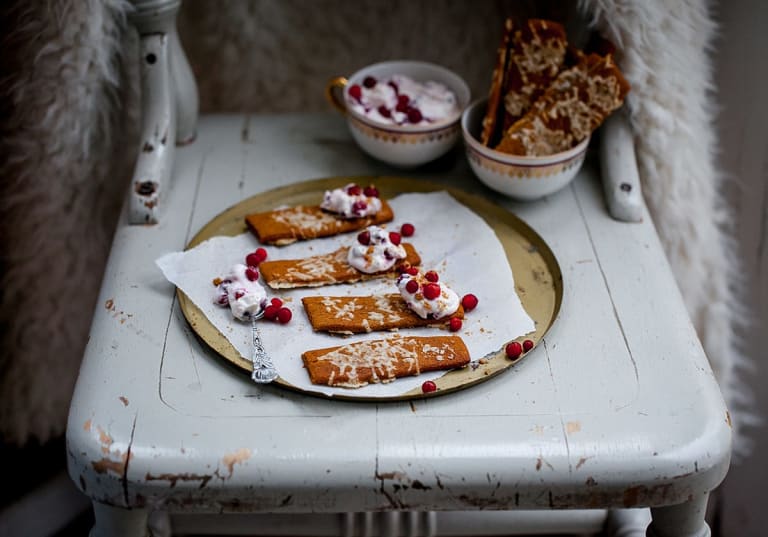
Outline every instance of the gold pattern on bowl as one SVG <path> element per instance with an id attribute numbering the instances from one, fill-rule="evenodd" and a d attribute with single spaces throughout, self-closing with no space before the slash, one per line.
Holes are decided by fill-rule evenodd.
<path id="1" fill-rule="evenodd" d="M 467 156 L 476 165 L 495 173 L 517 179 L 544 178 L 570 170 L 575 167 L 581 167 L 586 153 L 581 153 L 563 161 L 540 166 L 518 165 L 497 161 L 486 156 L 478 152 L 472 147 L 467 147 Z"/>
<path id="2" fill-rule="evenodd" d="M 428 143 L 447 139 L 458 136 L 459 130 L 457 123 L 450 124 L 433 130 L 417 132 L 409 132 L 391 131 L 379 126 L 374 127 L 351 115 L 348 120 L 350 125 L 364 135 L 380 141 L 395 143 L 418 144 Z"/>

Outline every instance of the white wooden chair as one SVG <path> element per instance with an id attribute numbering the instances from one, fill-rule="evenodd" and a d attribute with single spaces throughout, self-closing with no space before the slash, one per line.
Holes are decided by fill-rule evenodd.
<path id="1" fill-rule="evenodd" d="M 235 428 L 256 424 L 280 427 L 269 415 L 214 420 L 178 406 L 195 400 L 189 389 L 172 397 L 162 391 L 163 375 L 183 346 L 193 346 L 193 354 L 207 355 L 198 342 L 190 338 L 172 296 L 152 289 L 146 266 L 157 253 L 138 254 L 148 241 L 153 248 L 182 247 L 189 233 L 179 227 L 198 226 L 208 178 L 202 164 L 211 151 L 233 154 L 241 118 L 205 118 L 198 123 L 196 85 L 175 31 L 175 16 L 181 0 L 136 0 L 132 20 L 141 35 L 143 126 L 132 190 L 106 274 L 102 297 L 113 305 L 108 316 L 97 316 L 72 407 L 68 435 L 71 477 L 93 501 L 97 521 L 92 536 L 143 536 L 149 526 L 155 534 L 343 535 L 350 536 L 494 535 L 560 533 L 591 534 L 601 531 L 613 537 L 704 537 L 710 534 L 704 518 L 708 495 L 726 474 L 730 451 L 727 414 L 666 265 L 642 200 L 631 135 L 622 114 L 616 114 L 604 127 L 599 151 L 604 199 L 614 220 L 604 218 L 588 174 L 578 180 L 572 192 L 547 202 L 549 208 L 582 214 L 575 226 L 585 226 L 585 245 L 591 245 L 584 265 L 564 252 L 562 261 L 570 270 L 591 271 L 575 286 L 591 280 L 605 296 L 594 305 L 610 312 L 614 340 L 624 342 L 627 361 L 615 378 L 639 393 L 605 416 L 587 410 L 578 418 L 587 440 L 583 441 L 565 425 L 567 409 L 540 418 L 561 425 L 551 444 L 552 472 L 539 472 L 549 454 L 539 453 L 538 465 L 520 478 L 521 494 L 511 494 L 493 503 L 486 492 L 451 494 L 438 489 L 462 488 L 456 476 L 428 485 L 423 498 L 377 476 L 369 476 L 382 487 L 375 495 L 402 495 L 401 508 L 382 511 L 380 502 L 370 509 L 363 482 L 338 481 L 329 468 L 327 483 L 316 477 L 316 502 L 299 476 L 290 473 L 266 442 L 252 456 L 273 462 L 273 470 L 249 470 L 243 481 L 228 479 L 222 467 L 211 473 L 211 461 L 222 460 L 220 436 L 230 422 Z M 640 272 L 662 266 L 663 273 L 644 291 L 669 300 L 663 312 L 675 330 L 656 352 L 636 354 L 648 342 L 657 341 L 651 308 L 630 311 L 634 296 L 617 287 L 626 269 L 623 261 L 634 263 Z M 302 420 L 302 401 L 277 392 L 267 392 L 265 408 L 290 414 L 290 419 L 316 433 L 325 426 Z M 549 241 L 565 240 L 540 211 L 499 201 L 538 227 Z M 662 432 L 621 445 L 617 438 L 632 439 L 631 430 L 611 439 L 606 431 L 655 420 Z M 232 374 L 206 362 L 197 375 L 222 390 L 233 390 Z M 673 387 L 677 376 L 682 379 L 668 414 L 660 399 L 665 377 Z M 114 324 L 115 314 L 134 324 L 130 334 Z M 555 391 L 580 393 L 576 381 L 555 386 Z M 301 441 L 301 435 L 280 434 L 274 442 Z M 181 454 L 170 449 L 174 430 L 181 439 Z M 125 313 L 143 307 L 144 325 Z M 129 366 L 121 352 L 127 346 L 138 361 Z M 275 478 L 274 498 L 260 496 L 271 488 L 262 481 Z M 505 414 L 498 423 L 526 422 Z M 232 200 L 206 200 L 206 211 L 215 205 Z M 393 451 L 392 459 L 407 461 L 409 456 Z M 595 464 L 590 475 L 579 473 L 581 467 Z M 264 148 L 260 156 L 266 159 L 277 146 Z M 321 126 L 340 135 L 331 120 Z M 274 185 L 264 181 L 254 188 L 259 191 Z M 240 460 L 231 459 L 229 477 Z M 619 253 L 618 241 L 631 245 Z M 679 360 L 667 360 L 670 354 L 683 354 Z M 238 396 L 240 406 L 253 402 Z M 633 252 L 643 243 L 649 250 Z M 522 443 L 519 450 L 534 450 Z M 655 431 L 653 422 L 644 431 Z"/>

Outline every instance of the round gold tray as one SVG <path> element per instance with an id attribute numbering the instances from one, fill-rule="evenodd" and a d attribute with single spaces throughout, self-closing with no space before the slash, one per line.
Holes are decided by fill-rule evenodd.
<path id="1" fill-rule="evenodd" d="M 244 200 L 220 213 L 204 226 L 187 245 L 189 249 L 214 236 L 236 236 L 248 230 L 243 219 L 248 214 L 270 210 L 278 206 L 318 205 L 325 191 L 353 182 L 376 185 L 382 197 L 389 199 L 405 192 L 420 192 L 445 191 L 485 220 L 495 232 L 505 251 L 514 276 L 516 288 L 524 308 L 535 323 L 536 331 L 524 337 L 538 343 L 556 320 L 563 296 L 563 283 L 560 268 L 550 248 L 536 232 L 513 214 L 483 198 L 460 190 L 418 180 L 393 177 L 351 177 L 347 176 L 312 180 L 267 191 Z M 279 377 L 273 384 L 305 393 L 338 399 L 384 401 L 431 397 L 470 387 L 491 377 L 513 366 L 525 357 L 527 353 L 514 360 L 508 359 L 503 348 L 496 353 L 485 357 L 473 357 L 474 363 L 468 367 L 447 372 L 435 381 L 439 390 L 428 394 L 416 389 L 391 397 L 365 396 L 365 389 L 351 390 L 349 394 L 328 395 L 296 386 Z M 181 310 L 195 333 L 221 357 L 249 373 L 252 369 L 251 362 L 240 354 L 180 289 L 178 293 Z"/>

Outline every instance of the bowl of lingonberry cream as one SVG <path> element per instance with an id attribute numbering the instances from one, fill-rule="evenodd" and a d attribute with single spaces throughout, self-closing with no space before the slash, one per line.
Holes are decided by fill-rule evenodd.
<path id="1" fill-rule="evenodd" d="M 496 149 L 480 142 L 488 99 L 482 98 L 471 103 L 464 111 L 461 122 L 463 140 L 467 158 L 475 175 L 490 188 L 515 199 L 524 201 L 537 199 L 560 190 L 572 181 L 582 166 L 590 139 L 589 135 L 581 141 L 573 142 L 573 146 L 563 151 L 553 152 L 543 151 L 533 155 L 518 155 Z"/>
<path id="2" fill-rule="evenodd" d="M 398 167 L 415 167 L 436 159 L 450 150 L 460 138 L 460 120 L 462 112 L 470 99 L 470 91 L 464 80 L 455 73 L 439 65 L 417 61 L 388 61 L 367 66 L 348 77 L 333 78 L 326 87 L 326 96 L 331 104 L 345 114 L 350 131 L 357 144 L 368 154 L 382 161 Z"/>

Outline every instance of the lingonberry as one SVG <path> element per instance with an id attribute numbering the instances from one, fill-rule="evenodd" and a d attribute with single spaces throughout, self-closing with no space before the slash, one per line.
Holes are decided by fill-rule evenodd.
<path id="1" fill-rule="evenodd" d="M 285 307 L 280 307 L 277 313 L 277 320 L 282 324 L 287 324 L 292 319 L 292 314 L 291 310 Z"/>
<path id="2" fill-rule="evenodd" d="M 246 256 L 246 265 L 253 267 L 258 266 L 262 262 L 266 260 L 268 256 L 267 250 L 259 246 L 255 251 L 251 253 Z"/>
<path id="3" fill-rule="evenodd" d="M 416 280 L 412 279 L 406 283 L 406 289 L 409 293 L 413 294 L 417 292 L 419 288 L 419 284 Z"/>
<path id="4" fill-rule="evenodd" d="M 419 123 L 423 118 L 422 114 L 419 109 L 413 108 L 408 108 L 407 113 L 408 121 L 411 123 Z"/>
<path id="5" fill-rule="evenodd" d="M 347 193 L 351 196 L 361 195 L 359 194 L 363 191 L 362 190 L 360 186 L 356 184 L 351 184 L 347 189 Z"/>
<path id="6" fill-rule="evenodd" d="M 433 300 L 439 297 L 441 293 L 440 285 L 436 283 L 430 283 L 423 286 L 423 291 L 424 297 L 429 300 Z"/>
<path id="7" fill-rule="evenodd" d="M 379 197 L 379 192 L 377 188 L 373 185 L 370 185 L 365 187 L 364 192 L 363 192 L 365 196 L 370 197 Z"/>
<path id="8" fill-rule="evenodd" d="M 465 311 L 470 311 L 474 309 L 478 304 L 478 298 L 473 294 L 469 293 L 464 296 L 461 301 L 463 307 Z"/>
<path id="9" fill-rule="evenodd" d="M 351 97 L 357 100 L 360 100 L 362 95 L 362 89 L 359 85 L 355 84 L 356 85 L 353 85 L 349 88 L 348 93 Z"/>
<path id="10" fill-rule="evenodd" d="M 366 230 L 361 232 L 357 235 L 357 239 L 359 243 L 366 246 L 370 244 L 370 232 Z"/>
<path id="11" fill-rule="evenodd" d="M 355 214 L 359 215 L 364 213 L 367 208 L 367 203 L 364 201 L 357 201 L 352 204 L 352 212 Z"/>
<path id="12" fill-rule="evenodd" d="M 511 359 L 517 359 L 521 355 L 523 351 L 522 346 L 519 342 L 513 341 L 506 345 L 506 349 L 505 349 L 507 357 Z"/>

